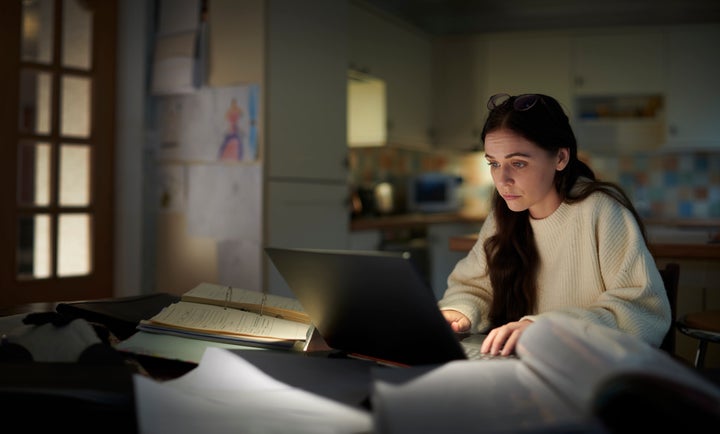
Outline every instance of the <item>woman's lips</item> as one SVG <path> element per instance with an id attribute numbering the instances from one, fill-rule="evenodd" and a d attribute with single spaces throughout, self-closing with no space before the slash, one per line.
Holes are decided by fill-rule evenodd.
<path id="1" fill-rule="evenodd" d="M 502 197 L 507 201 L 511 201 L 519 198 L 521 196 L 519 195 L 503 194 Z"/>

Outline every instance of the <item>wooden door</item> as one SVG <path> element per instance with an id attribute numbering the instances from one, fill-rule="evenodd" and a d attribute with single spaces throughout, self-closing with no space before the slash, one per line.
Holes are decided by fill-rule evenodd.
<path id="1" fill-rule="evenodd" d="M 113 208 L 113 171 L 116 27 L 116 0 L 6 0 L 0 8 L 1 52 L 4 58 L 0 65 L 0 232 L 0 308 L 34 302 L 103 298 L 112 296 Z"/>

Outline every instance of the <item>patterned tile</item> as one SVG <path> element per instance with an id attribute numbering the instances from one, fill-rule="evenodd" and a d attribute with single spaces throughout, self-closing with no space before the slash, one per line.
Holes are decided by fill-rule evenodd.
<path id="1" fill-rule="evenodd" d="M 618 183 L 634 201 L 637 208 L 645 215 L 668 218 L 720 218 L 720 150 L 710 152 L 680 153 L 649 153 L 625 154 L 621 156 L 603 155 L 589 155 L 588 159 L 597 177 L 603 180 Z M 350 150 L 350 179 L 354 181 L 374 182 L 380 177 L 401 178 L 423 171 L 457 172 L 463 165 L 463 158 L 454 153 L 433 152 L 383 148 L 359 148 Z"/>

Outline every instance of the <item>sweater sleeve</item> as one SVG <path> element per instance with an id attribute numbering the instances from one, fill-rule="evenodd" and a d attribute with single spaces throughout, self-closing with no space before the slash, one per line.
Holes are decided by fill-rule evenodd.
<path id="1" fill-rule="evenodd" d="M 566 316 L 578 318 L 597 324 L 620 330 L 637 337 L 654 346 L 659 346 L 671 324 L 671 315 L 670 306 L 660 274 L 652 256 L 643 238 L 638 225 L 631 212 L 603 194 L 597 194 L 592 198 L 586 199 L 593 207 L 584 207 L 592 223 L 593 231 L 587 234 L 590 246 L 594 244 L 595 252 L 587 251 L 587 256 L 594 256 L 599 268 L 599 276 L 602 281 L 603 290 L 589 306 L 571 306 L 542 313 L 536 316 L 561 317 Z M 587 278 L 596 273 L 588 273 L 588 270 L 576 270 Z M 584 288 L 575 288 L 580 292 Z M 528 316 L 529 320 L 535 316 Z"/>
<path id="2" fill-rule="evenodd" d="M 488 273 L 486 258 L 483 246 L 485 240 L 495 232 L 495 224 L 492 214 L 486 219 L 479 233 L 477 241 L 466 257 L 458 261 L 447 280 L 448 286 L 438 305 L 441 310 L 456 310 L 465 315 L 471 321 L 471 332 L 475 333 L 487 331 L 489 324 L 487 316 L 492 298 L 492 290 Z"/>

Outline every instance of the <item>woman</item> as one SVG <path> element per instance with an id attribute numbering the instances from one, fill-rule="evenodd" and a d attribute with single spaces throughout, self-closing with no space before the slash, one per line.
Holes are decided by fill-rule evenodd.
<path id="1" fill-rule="evenodd" d="M 488 332 L 481 348 L 483 353 L 511 355 L 524 330 L 539 316 L 572 317 L 624 331 L 658 347 L 670 326 L 670 308 L 661 277 L 647 246 L 642 222 L 630 201 L 620 188 L 614 184 L 596 180 L 593 171 L 578 158 L 576 140 L 568 119 L 559 103 L 550 96 L 538 94 L 513 95 L 499 94 L 490 98 L 488 105 L 490 111 L 481 136 L 495 186 L 491 212 L 480 230 L 479 239 L 467 256 L 458 262 L 448 279 L 448 287 L 438 306 L 455 332 Z"/>

